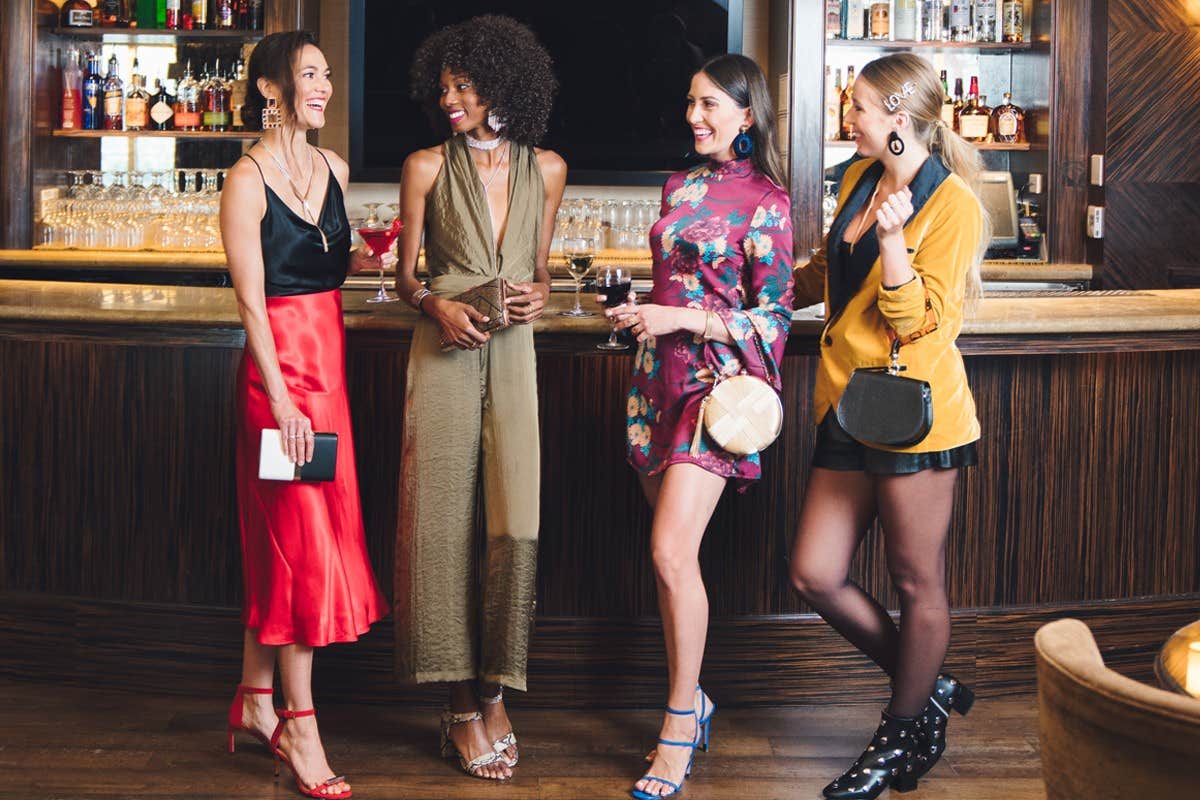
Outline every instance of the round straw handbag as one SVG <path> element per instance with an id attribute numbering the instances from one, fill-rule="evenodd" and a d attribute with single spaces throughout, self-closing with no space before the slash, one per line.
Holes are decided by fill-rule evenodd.
<path id="1" fill-rule="evenodd" d="M 692 447 L 692 456 L 698 456 L 701 425 L 715 443 L 732 455 L 743 456 L 762 451 L 777 438 L 781 430 L 783 417 L 783 406 L 778 394 L 764 379 L 744 374 L 725 378 L 716 384 L 702 402 Z"/>

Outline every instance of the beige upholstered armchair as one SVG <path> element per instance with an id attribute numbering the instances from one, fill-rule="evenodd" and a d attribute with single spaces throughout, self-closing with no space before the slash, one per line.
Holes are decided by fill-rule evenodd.
<path id="1" fill-rule="evenodd" d="M 1048 800 L 1148 800 L 1152 798 L 1200 798 L 1200 700 L 1154 688 L 1117 674 L 1105 666 L 1090 629 L 1078 619 L 1061 619 L 1043 626 L 1036 635 L 1040 741 L 1043 774 Z"/>

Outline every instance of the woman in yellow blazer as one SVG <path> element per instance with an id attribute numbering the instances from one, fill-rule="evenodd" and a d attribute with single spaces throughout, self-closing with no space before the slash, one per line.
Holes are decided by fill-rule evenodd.
<path id="1" fill-rule="evenodd" d="M 874 798 L 890 785 L 904 792 L 942 755 L 948 710 L 967 711 L 973 698 L 969 689 L 939 672 L 949 643 L 950 617 L 945 585 L 945 549 L 958 471 L 977 462 L 975 443 L 980 431 L 961 356 L 955 346 L 967 300 L 979 293 L 979 263 L 989 235 L 982 207 L 972 185 L 982 165 L 977 151 L 941 122 L 942 88 L 929 62 L 905 52 L 866 64 L 855 84 L 848 120 L 862 160 L 852 165 L 843 179 L 838 211 L 824 247 L 796 275 L 796 306 L 825 300 L 827 321 L 821 340 L 813 411 L 819 422 L 815 455 L 791 559 L 791 579 L 798 592 L 834 627 L 892 677 L 893 693 L 876 735 L 861 757 L 823 791 L 827 798 Z M 930 433 L 915 446 L 885 450 L 857 443 L 837 422 L 835 410 L 854 368 L 887 365 L 893 340 L 898 337 L 906 376 L 926 380 L 932 389 L 933 423 Z M 901 615 L 898 628 L 883 607 L 849 579 L 850 562 L 867 529 L 877 517 L 882 525 L 889 573 L 900 597 Z"/>

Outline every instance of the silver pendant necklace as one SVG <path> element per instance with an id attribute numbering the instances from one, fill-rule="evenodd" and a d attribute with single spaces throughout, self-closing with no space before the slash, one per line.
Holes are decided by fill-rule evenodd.
<path id="1" fill-rule="evenodd" d="M 485 198 L 492 184 L 495 180 L 507 160 L 511 148 L 507 148 L 502 156 L 488 179 L 484 180 L 481 174 L 480 179 L 484 189 Z"/>
<path id="2" fill-rule="evenodd" d="M 324 252 L 329 253 L 329 247 L 326 235 L 320 225 L 316 215 L 307 198 L 307 192 L 303 195 L 297 190 L 295 181 L 283 162 L 270 147 L 266 144 L 265 140 L 259 140 L 270 155 L 278 168 L 288 181 L 293 194 L 300 202 L 311 222 L 321 235 Z M 310 169 L 309 190 L 311 190 L 311 183 L 315 170 L 315 162 L 311 150 L 309 150 L 310 160 Z M 333 180 L 333 176 L 331 173 L 328 179 Z"/>

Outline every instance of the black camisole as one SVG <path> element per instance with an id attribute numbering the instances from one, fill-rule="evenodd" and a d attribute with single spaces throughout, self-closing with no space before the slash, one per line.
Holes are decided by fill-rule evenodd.
<path id="1" fill-rule="evenodd" d="M 271 297 L 317 293 L 339 288 L 345 280 L 349 268 L 350 230 L 340 186 L 330 167 L 327 188 L 316 226 L 296 214 L 267 184 L 263 175 L 266 200 L 266 211 L 260 225 L 266 296 Z M 323 248 L 322 231 L 328 244 L 328 252 Z M 255 163 L 262 175 L 261 165 L 251 156 L 247 156 Z"/>

